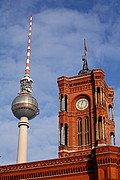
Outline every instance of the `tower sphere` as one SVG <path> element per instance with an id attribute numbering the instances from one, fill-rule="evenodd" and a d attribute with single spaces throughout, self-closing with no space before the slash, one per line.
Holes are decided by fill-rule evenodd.
<path id="1" fill-rule="evenodd" d="M 12 107 L 11 108 L 13 113 L 16 118 L 20 119 L 22 117 L 28 117 L 26 118 L 31 119 L 35 117 L 39 113 L 38 104 L 36 100 L 32 95 L 26 94 L 21 94 L 15 98 L 12 103 Z"/>

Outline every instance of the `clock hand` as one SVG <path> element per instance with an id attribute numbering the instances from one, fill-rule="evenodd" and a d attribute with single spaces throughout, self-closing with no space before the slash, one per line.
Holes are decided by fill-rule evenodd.
<path id="1" fill-rule="evenodd" d="M 81 108 L 83 104 L 83 100 L 81 100 Z"/>
<path id="2" fill-rule="evenodd" d="M 82 100 L 82 104 L 81 104 L 83 107 L 84 102 L 83 98 Z"/>

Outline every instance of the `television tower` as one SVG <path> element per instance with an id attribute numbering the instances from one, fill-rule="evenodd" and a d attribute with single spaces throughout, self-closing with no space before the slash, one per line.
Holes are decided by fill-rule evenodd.
<path id="1" fill-rule="evenodd" d="M 30 48 L 32 29 L 32 14 L 30 17 L 30 24 L 28 38 L 27 54 L 26 61 L 25 73 L 24 77 L 20 80 L 20 90 L 17 97 L 13 100 L 11 108 L 14 115 L 14 116 L 20 120 L 18 124 L 19 129 L 18 146 L 17 163 L 22 163 L 26 162 L 27 156 L 27 137 L 29 125 L 29 120 L 34 118 L 35 116 L 39 114 L 38 104 L 36 100 L 32 95 L 32 87 L 33 81 L 30 77 Z"/>

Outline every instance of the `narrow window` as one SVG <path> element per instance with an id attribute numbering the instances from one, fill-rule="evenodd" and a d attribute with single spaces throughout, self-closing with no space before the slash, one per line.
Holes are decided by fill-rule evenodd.
<path id="1" fill-rule="evenodd" d="M 103 139 L 103 135 L 102 122 L 102 118 L 103 117 L 99 116 L 98 121 L 98 129 L 99 139 Z"/>
<path id="2" fill-rule="evenodd" d="M 111 145 L 115 145 L 115 137 L 114 132 L 111 132 L 110 135 Z"/>
<path id="3" fill-rule="evenodd" d="M 103 89 L 101 87 L 100 92 L 100 103 L 103 104 Z"/>
<path id="4" fill-rule="evenodd" d="M 88 121 L 88 117 L 85 117 L 84 120 L 84 125 L 85 139 L 85 145 L 88 145 L 89 143 L 89 132 Z"/>
<path id="5" fill-rule="evenodd" d="M 62 109 L 62 103 L 63 95 L 61 94 L 59 98 L 59 110 L 61 113 Z"/>
<path id="6" fill-rule="evenodd" d="M 67 113 L 67 95 L 65 95 L 61 94 L 59 100 L 60 98 L 59 107 L 59 111 L 61 112 L 62 111 L 66 111 Z"/>
<path id="7" fill-rule="evenodd" d="M 63 95 L 61 95 L 61 111 L 64 111 L 65 109 L 65 99 Z"/>
<path id="8" fill-rule="evenodd" d="M 104 178 L 107 178 L 107 172 L 105 168 L 104 173 Z"/>
<path id="9" fill-rule="evenodd" d="M 65 110 L 67 113 L 67 95 L 65 95 Z"/>
<path id="10" fill-rule="evenodd" d="M 65 124 L 65 144 L 67 147 L 68 142 L 67 144 L 68 139 L 67 141 L 68 137 L 68 126 L 66 122 Z"/>
<path id="11" fill-rule="evenodd" d="M 59 133 L 60 139 L 60 145 L 66 145 L 67 147 L 68 141 L 68 127 L 67 123 L 63 124 L 64 123 L 61 123 L 60 130 L 60 135 Z"/>
<path id="12" fill-rule="evenodd" d="M 113 109 L 112 105 L 109 105 L 108 110 L 109 108 L 109 119 L 112 120 L 114 119 L 113 114 Z"/>
<path id="13" fill-rule="evenodd" d="M 78 146 L 81 146 L 82 144 L 82 119 L 81 117 L 78 121 Z"/>
<path id="14" fill-rule="evenodd" d="M 97 87 L 97 102 L 99 105 L 100 101 L 100 87 Z"/>
<path id="15" fill-rule="evenodd" d="M 63 124 L 61 124 L 60 131 L 60 145 L 64 145 L 64 128 Z"/>

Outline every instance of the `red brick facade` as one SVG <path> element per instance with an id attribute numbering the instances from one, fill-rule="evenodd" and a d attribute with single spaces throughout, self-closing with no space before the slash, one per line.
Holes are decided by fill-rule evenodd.
<path id="1" fill-rule="evenodd" d="M 119 180 L 120 172 L 120 147 L 112 146 L 103 146 L 101 147 L 97 147 L 92 150 L 90 154 L 74 155 L 75 156 L 61 158 L 50 160 L 40 161 L 21 164 L 8 165 L 0 167 L 0 180 L 16 180 L 25 179 L 32 180 L 43 179 L 66 180 L 79 180 L 80 178 L 86 180 Z"/>
<path id="2" fill-rule="evenodd" d="M 18 180 L 22 179 L 31 180 L 47 179 L 62 180 L 78 180 L 82 179 L 87 180 L 119 180 L 120 174 L 120 147 L 115 146 L 114 117 L 114 110 L 113 103 L 114 93 L 113 89 L 107 86 L 104 80 L 104 73 L 102 69 L 95 69 L 89 72 L 82 73 L 77 76 L 71 77 L 67 77 L 63 76 L 58 78 L 59 96 L 59 149 L 58 154 L 59 158 L 50 160 L 41 161 L 19 164 L 8 165 L 4 166 L 0 166 L 0 180 Z"/>

